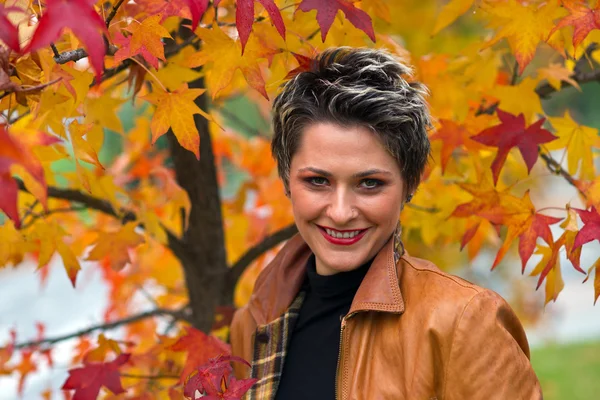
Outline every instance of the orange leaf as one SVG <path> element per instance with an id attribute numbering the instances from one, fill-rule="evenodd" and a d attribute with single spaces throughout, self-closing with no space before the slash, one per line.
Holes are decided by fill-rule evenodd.
<path id="1" fill-rule="evenodd" d="M 142 98 L 156 105 L 157 107 L 151 122 L 152 143 L 155 143 L 158 138 L 164 134 L 171 128 L 181 146 L 194 153 L 199 160 L 200 138 L 195 126 L 193 115 L 200 114 L 210 120 L 210 116 L 200 109 L 194 102 L 196 98 L 204 93 L 206 89 L 189 89 L 185 83 L 181 88 L 173 92 L 155 92 L 147 95 Z"/>
<path id="2" fill-rule="evenodd" d="M 122 269 L 127 263 L 131 262 L 128 252 L 130 247 L 135 247 L 144 242 L 143 236 L 135 232 L 138 223 L 134 221 L 126 224 L 117 232 L 100 232 L 94 247 L 88 255 L 87 260 L 101 260 L 108 257 L 111 268 L 116 271 Z"/>
<path id="3" fill-rule="evenodd" d="M 153 15 L 145 19 L 140 23 L 133 23 L 125 29 L 132 34 L 126 38 L 118 31 L 115 36 L 115 42 L 122 46 L 115 55 L 115 62 L 119 63 L 125 59 L 133 57 L 139 54 L 151 65 L 158 70 L 158 59 L 165 61 L 164 50 L 164 45 L 161 40 L 164 37 L 170 38 L 171 36 L 167 30 L 160 23 L 162 15 Z"/>
<path id="4" fill-rule="evenodd" d="M 551 30 L 549 36 L 550 36 L 557 30 L 566 26 L 573 26 L 574 30 L 573 37 L 573 45 L 575 49 L 580 44 L 593 29 L 600 29 L 600 2 L 598 2 L 594 8 L 588 8 L 584 3 L 573 0 L 563 0 L 563 5 L 571 14 L 560 20 L 556 26 Z"/>

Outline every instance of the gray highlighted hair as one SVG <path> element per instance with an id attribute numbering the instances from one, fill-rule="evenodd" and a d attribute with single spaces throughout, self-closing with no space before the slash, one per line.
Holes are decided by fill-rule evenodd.
<path id="1" fill-rule="evenodd" d="M 315 58 L 307 70 L 299 73 L 284 83 L 273 104 L 272 111 L 273 136 L 271 148 L 278 167 L 278 172 L 288 192 L 291 160 L 299 145 L 302 133 L 309 125 L 322 122 L 334 123 L 344 126 L 364 126 L 376 134 L 400 166 L 408 195 L 417 188 L 430 154 L 430 145 L 427 132 L 431 127 L 431 118 L 425 98 L 428 89 L 420 83 L 407 81 L 412 75 L 412 69 L 385 50 L 364 48 L 338 47 L 325 50 Z"/>

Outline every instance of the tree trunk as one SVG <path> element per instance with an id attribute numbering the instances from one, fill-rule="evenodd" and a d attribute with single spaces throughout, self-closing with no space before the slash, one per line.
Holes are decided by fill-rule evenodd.
<path id="1" fill-rule="evenodd" d="M 208 332 L 213 324 L 216 305 L 220 304 L 227 268 L 225 241 L 220 196 L 212 144 L 209 132 L 208 121 L 200 115 L 195 115 L 194 119 L 200 138 L 200 157 L 198 161 L 193 153 L 181 147 L 173 133 L 169 131 L 168 136 L 177 182 L 188 193 L 191 203 L 191 208 L 188 227 L 183 236 L 186 252 L 184 257 L 179 257 L 183 267 L 192 313 L 191 319 L 195 328 Z M 207 99 L 205 94 L 194 100 L 201 109 L 207 110 Z M 189 88 L 204 88 L 204 82 L 202 78 L 190 83 Z"/>

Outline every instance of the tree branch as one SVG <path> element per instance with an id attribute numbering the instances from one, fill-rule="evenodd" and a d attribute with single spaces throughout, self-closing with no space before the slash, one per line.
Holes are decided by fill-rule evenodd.
<path id="1" fill-rule="evenodd" d="M 120 210 L 120 214 L 107 200 L 100 199 L 73 189 L 65 189 L 49 186 L 47 189 L 47 196 L 52 198 L 65 200 L 82 204 L 88 208 L 95 210 L 114 217 L 121 220 L 122 224 L 132 221 L 136 221 L 137 217 L 135 213 L 129 210 Z M 187 253 L 185 246 L 181 240 L 176 236 L 170 230 L 163 226 L 164 231 L 167 235 L 169 248 L 181 259 L 186 259 Z M 19 190 L 29 192 L 25 186 L 22 180 L 15 178 Z M 144 225 L 140 222 L 139 226 L 144 229 Z"/>
<path id="2" fill-rule="evenodd" d="M 577 184 L 577 180 L 565 170 L 561 166 L 558 162 L 551 157 L 549 153 L 543 153 L 541 147 L 538 147 L 538 152 L 540 156 L 544 161 L 548 169 L 554 174 L 562 176 L 567 182 L 577 189 L 582 196 L 587 199 L 586 194 L 581 190 Z"/>
<path id="3" fill-rule="evenodd" d="M 165 315 L 166 316 L 171 316 L 174 318 L 187 321 L 185 310 L 187 306 L 177 310 L 173 310 L 158 308 L 111 322 L 91 326 L 85 329 L 68 334 L 45 339 L 20 343 L 14 345 L 14 349 L 20 349 L 33 347 L 37 347 L 43 345 L 52 345 L 70 339 L 86 335 L 98 330 L 106 331 L 120 327 L 120 326 L 129 324 L 143 320 L 152 317 Z"/>
<path id="4" fill-rule="evenodd" d="M 579 84 L 583 84 L 595 81 L 600 81 L 600 69 L 596 69 L 588 72 L 577 73 L 572 76 L 573 80 Z M 542 85 L 537 87 L 535 91 L 542 98 L 546 98 L 550 95 L 554 93 L 559 91 L 548 83 Z M 561 85 L 560 90 L 573 86 L 569 83 L 561 80 Z"/>
<path id="5" fill-rule="evenodd" d="M 247 250 L 231 267 L 228 271 L 227 281 L 229 285 L 235 285 L 235 284 L 246 268 L 249 265 L 257 258 L 265 252 L 284 241 L 289 239 L 298 232 L 295 224 L 291 224 L 286 227 L 264 238 L 261 242 Z"/>
<path id="6" fill-rule="evenodd" d="M 124 1 L 125 0 L 120 0 L 115 4 L 114 4 L 112 9 L 105 21 L 107 29 L 108 28 L 109 28 L 111 22 L 115 16 L 119 8 L 122 4 Z"/>

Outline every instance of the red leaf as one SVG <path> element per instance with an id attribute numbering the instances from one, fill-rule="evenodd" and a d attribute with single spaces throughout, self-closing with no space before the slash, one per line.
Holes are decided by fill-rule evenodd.
<path id="1" fill-rule="evenodd" d="M 552 217 L 536 213 L 529 219 L 527 228 L 519 237 L 519 253 L 522 263 L 522 272 L 524 272 L 526 264 L 535 250 L 537 237 L 541 237 L 547 244 L 552 245 L 553 241 L 553 237 L 549 225 L 550 225 L 560 222 L 563 218 Z"/>
<path id="2" fill-rule="evenodd" d="M 184 387 L 184 396 L 194 398 L 197 390 L 203 395 L 203 399 L 211 400 L 212 399 L 219 400 L 223 399 L 230 400 L 239 400 L 249 389 L 256 381 L 256 379 L 251 379 L 237 380 L 231 375 L 232 369 L 230 362 L 234 361 L 243 363 L 248 366 L 251 365 L 241 358 L 234 356 L 221 356 L 210 359 L 208 363 L 198 367 L 195 374 L 189 378 Z"/>
<path id="3" fill-rule="evenodd" d="M 576 48 L 588 35 L 593 29 L 600 29 L 600 2 L 596 4 L 595 8 L 591 9 L 585 6 L 585 4 L 571 0 L 563 1 L 563 5 L 571 14 L 560 20 L 556 26 L 549 33 L 548 38 L 553 35 L 556 30 L 566 26 L 573 26 L 574 30 L 573 35 L 573 47 Z"/>
<path id="4" fill-rule="evenodd" d="M 299 66 L 288 72 L 285 78 L 287 80 L 292 78 L 298 74 L 302 72 L 310 71 L 316 59 L 292 52 L 292 54 L 296 59 L 299 64 Z"/>
<path id="5" fill-rule="evenodd" d="M 195 30 L 198 25 L 201 18 L 205 12 L 208 7 L 209 0 L 184 0 L 187 4 L 189 8 L 190 12 L 192 16 L 192 30 Z"/>
<path id="6" fill-rule="evenodd" d="M 209 362 L 210 359 L 224 354 L 228 355 L 231 351 L 229 346 L 218 339 L 194 328 L 190 327 L 186 327 L 186 334 L 170 347 L 171 350 L 178 351 L 188 351 L 186 362 L 181 375 L 181 381 L 184 381 L 197 367 Z"/>
<path id="7" fill-rule="evenodd" d="M 365 11 L 357 8 L 351 3 L 345 0 L 302 0 L 298 7 L 301 11 L 308 12 L 312 10 L 317 10 L 317 21 L 321 29 L 321 35 L 323 43 L 338 11 L 339 10 L 343 11 L 347 19 L 356 27 L 364 31 L 374 43 L 376 40 L 371 18 Z"/>
<path id="8" fill-rule="evenodd" d="M 88 363 L 84 361 L 84 367 L 77 368 L 69 370 L 69 376 L 61 388 L 64 390 L 75 390 L 72 400 L 92 400 L 96 399 L 102 386 L 104 386 L 114 394 L 125 393 L 120 380 L 120 376 L 118 368 L 127 362 L 130 357 L 130 353 L 122 353 L 114 360 L 107 363 Z"/>
<path id="9" fill-rule="evenodd" d="M 254 19 L 254 0 L 236 0 L 236 24 L 242 46 L 242 55 L 251 32 Z M 268 13 L 272 22 L 281 36 L 285 41 L 285 26 L 280 11 L 273 0 L 255 0 L 261 3 Z"/>
<path id="10" fill-rule="evenodd" d="M 20 10 L 14 7 L 5 7 L 0 3 L 0 41 L 4 42 L 10 49 L 18 53 L 20 49 L 18 34 L 18 29 L 10 21 L 7 16 L 8 12 L 15 10 Z"/>
<path id="11" fill-rule="evenodd" d="M 501 122 L 500 124 L 486 129 L 470 138 L 485 145 L 498 148 L 498 152 L 491 166 L 495 185 L 497 182 L 500 171 L 505 162 L 509 152 L 514 147 L 518 148 L 530 172 L 538 157 L 538 145 L 542 143 L 546 143 L 556 139 L 557 137 L 541 127 L 545 120 L 544 117 L 526 128 L 524 115 L 520 114 L 516 116 L 498 109 L 497 114 Z"/>
<path id="12" fill-rule="evenodd" d="M 95 10 L 90 0 L 47 0 L 47 7 L 39 22 L 31 41 L 22 52 L 32 52 L 46 46 L 59 39 L 64 28 L 70 28 L 77 37 L 83 42 L 96 75 L 97 81 L 100 82 L 100 78 L 104 68 L 103 62 L 106 51 L 105 42 L 102 34 L 107 32 L 105 22 Z"/>
<path id="13" fill-rule="evenodd" d="M 17 201 L 18 187 L 11 175 L 10 170 L 11 164 L 21 164 L 29 173 L 44 189 L 45 194 L 46 183 L 42 166 L 28 148 L 18 140 L 10 135 L 4 125 L 0 125 L 0 186 L 2 190 L 0 194 L 0 210 L 4 211 L 9 218 L 14 221 L 15 227 L 20 228 L 20 221 L 17 206 Z M 38 136 L 35 140 L 38 144 L 44 145 L 51 144 L 58 142 L 59 140 L 51 136 L 41 133 Z M 45 207 L 46 202 L 46 198 L 39 199 Z"/>
<path id="14" fill-rule="evenodd" d="M 578 209 L 575 209 L 584 224 L 584 226 L 580 229 L 575 238 L 573 247 L 576 248 L 580 247 L 585 244 L 594 240 L 600 241 L 600 214 L 593 206 L 590 211 Z"/>

